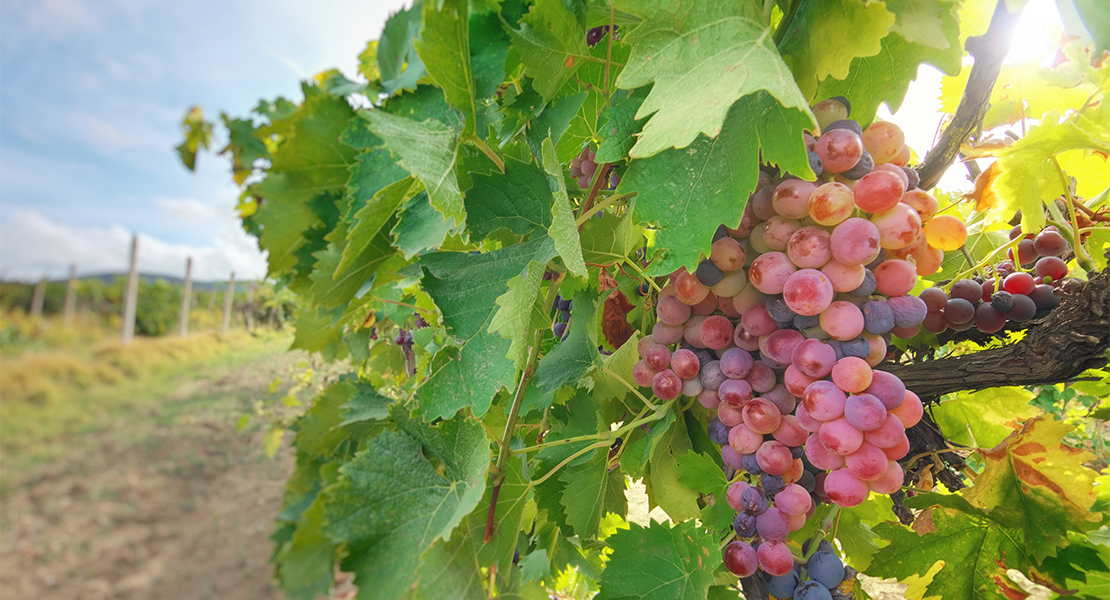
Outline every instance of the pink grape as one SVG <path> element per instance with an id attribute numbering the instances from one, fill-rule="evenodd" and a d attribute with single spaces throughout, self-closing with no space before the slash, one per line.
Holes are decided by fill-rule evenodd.
<path id="1" fill-rule="evenodd" d="M 874 271 L 878 291 L 892 297 L 906 295 L 912 290 L 916 282 L 917 276 L 916 267 L 907 261 L 895 259 L 883 261 Z"/>
<path id="2" fill-rule="evenodd" d="M 847 397 L 834 383 L 826 380 L 818 380 L 808 386 L 802 397 L 802 402 L 808 415 L 814 419 L 824 422 L 831 421 L 840 417 L 843 413 Z"/>
<path id="3" fill-rule="evenodd" d="M 808 202 L 811 195 L 816 189 L 816 184 L 798 179 L 789 179 L 778 185 L 772 197 L 772 204 L 777 214 L 789 219 L 802 219 L 808 215 Z"/>
<path id="4" fill-rule="evenodd" d="M 878 164 L 873 167 L 873 171 L 888 171 L 900 177 L 909 190 L 909 183 L 910 185 L 909 177 L 902 168 L 892 164 L 886 163 Z"/>
<path id="5" fill-rule="evenodd" d="M 709 410 L 717 410 L 720 405 L 720 400 L 716 391 L 703 389 L 703 390 L 697 397 L 699 404 Z"/>
<path id="6" fill-rule="evenodd" d="M 866 393 L 849 396 L 844 406 L 844 415 L 848 422 L 858 429 L 865 432 L 876 429 L 881 426 L 886 419 L 888 413 L 882 402 L 874 396 Z"/>
<path id="7" fill-rule="evenodd" d="M 776 386 L 776 376 L 773 370 L 761 362 L 755 362 L 746 380 L 748 381 L 754 391 L 762 393 L 768 392 Z"/>
<path id="8" fill-rule="evenodd" d="M 652 335 L 648 334 L 640 339 L 637 343 L 637 353 L 642 357 L 643 357 L 648 348 L 657 343 Z"/>
<path id="9" fill-rule="evenodd" d="M 865 440 L 877 447 L 885 449 L 897 446 L 905 436 L 905 428 L 898 416 L 892 413 L 888 413 L 883 422 L 878 428 L 869 431 L 864 434 Z"/>
<path id="10" fill-rule="evenodd" d="M 834 301 L 820 316 L 820 326 L 832 338 L 836 340 L 850 340 L 860 335 L 864 328 L 864 317 L 858 306 L 846 301 Z"/>
<path id="11" fill-rule="evenodd" d="M 889 495 L 895 493 L 901 489 L 904 478 L 904 474 L 900 465 L 893 460 L 888 459 L 886 463 L 886 468 L 881 476 L 874 480 L 869 482 L 870 489 L 876 493 Z"/>
<path id="12" fill-rule="evenodd" d="M 801 530 L 804 527 L 810 515 L 802 514 L 804 515 L 787 515 L 788 521 L 790 525 L 790 532 Z"/>
<path id="13" fill-rule="evenodd" d="M 763 241 L 771 250 L 783 252 L 787 249 L 788 242 L 792 235 L 801 228 L 801 224 L 796 220 L 788 219 L 777 215 L 763 224 Z"/>
<path id="14" fill-rule="evenodd" d="M 700 327 L 706 318 L 705 316 L 695 316 L 686 322 L 683 332 L 683 339 L 690 345 L 696 348 L 704 348 L 706 347 L 700 336 Z"/>
<path id="15" fill-rule="evenodd" d="M 842 390 L 849 393 L 857 393 L 862 392 L 870 386 L 873 378 L 872 368 L 863 359 L 856 357 L 845 357 L 836 362 L 832 370 L 832 381 Z"/>
<path id="16" fill-rule="evenodd" d="M 814 433 L 818 432 L 823 422 L 812 417 L 805 408 L 804 403 L 799 403 L 796 407 L 795 412 L 795 416 L 798 420 L 798 424 L 804 429 L 810 433 Z"/>
<path id="17" fill-rule="evenodd" d="M 870 349 L 870 353 L 864 360 L 872 367 L 879 365 L 886 357 L 887 353 L 887 345 L 885 340 L 882 336 L 874 335 L 865 332 L 861 335 L 868 344 Z"/>
<path id="18" fill-rule="evenodd" d="M 910 444 L 907 436 L 903 435 L 896 446 L 889 448 L 885 448 L 884 452 L 889 460 L 900 460 L 906 456 L 910 449 Z"/>
<path id="19" fill-rule="evenodd" d="M 776 440 L 773 440 L 762 443 L 756 452 L 756 458 L 759 465 L 764 471 L 772 475 L 781 475 L 789 469 L 793 461 L 790 450 L 787 446 Z"/>
<path id="20" fill-rule="evenodd" d="M 783 383 L 789 393 L 795 396 L 801 397 L 804 393 L 805 388 L 810 384 L 818 380 L 817 378 L 810 377 L 802 373 L 795 364 L 791 364 L 787 368 L 783 376 Z"/>
<path id="21" fill-rule="evenodd" d="M 711 290 L 702 301 L 690 307 L 693 315 L 702 316 L 707 316 L 713 314 L 717 307 L 717 301 L 716 296 Z"/>
<path id="22" fill-rule="evenodd" d="M 682 348 L 677 350 L 671 355 L 670 362 L 671 369 L 682 379 L 688 379 L 696 376 L 700 370 L 700 362 L 695 354 L 690 350 Z"/>
<path id="23" fill-rule="evenodd" d="M 832 259 L 821 268 L 821 273 L 827 276 L 835 292 L 847 293 L 857 289 L 865 280 L 867 275 L 867 270 L 862 264 L 857 264 L 849 265 L 836 260 Z"/>
<path id="24" fill-rule="evenodd" d="M 920 324 L 928 312 L 928 307 L 922 299 L 916 296 L 908 295 L 903 296 L 896 296 L 889 299 L 888 304 L 894 313 L 895 327 L 912 327 Z"/>
<path id="25" fill-rule="evenodd" d="M 906 396 L 907 391 L 904 383 L 896 376 L 884 371 L 872 371 L 872 383 L 866 388 L 865 393 L 869 394 L 877 398 L 887 410 L 893 410 L 899 407 Z"/>
<path id="26" fill-rule="evenodd" d="M 805 339 L 802 333 L 792 329 L 781 329 L 770 334 L 760 340 L 760 351 L 774 360 L 780 363 L 789 364 L 795 350 Z"/>
<path id="27" fill-rule="evenodd" d="M 793 555 L 787 545 L 780 541 L 768 541 L 759 545 L 757 553 L 759 564 L 767 574 L 774 576 L 780 576 L 785 575 L 790 572 L 793 567 L 794 563 Z"/>
<path id="28" fill-rule="evenodd" d="M 894 409 L 890 409 L 890 413 L 898 417 L 907 429 L 913 426 L 919 422 L 923 414 L 923 406 L 919 397 L 911 391 L 907 390 L 904 397 L 904 401 Z"/>
<path id="29" fill-rule="evenodd" d="M 795 231 L 788 241 L 786 253 L 791 262 L 801 269 L 818 269 L 825 265 L 832 257 L 830 245 L 830 234 L 822 228 L 811 226 L 806 226 Z"/>
<path id="30" fill-rule="evenodd" d="M 728 348 L 721 356 L 721 368 L 723 373 L 728 377 L 734 379 L 744 379 L 750 371 L 754 363 L 750 353 L 738 348 Z"/>
<path id="31" fill-rule="evenodd" d="M 813 269 L 802 269 L 791 274 L 784 284 L 783 295 L 785 302 L 789 308 L 798 314 L 808 316 L 820 314 L 832 301 L 835 295 L 833 285 L 828 276 L 820 271 Z"/>
<path id="32" fill-rule="evenodd" d="M 922 291 L 919 296 L 925 303 L 929 312 L 935 312 L 944 309 L 947 304 L 948 298 L 946 293 L 940 287 L 930 287 Z"/>
<path id="33" fill-rule="evenodd" d="M 921 218 L 913 208 L 899 201 L 892 209 L 873 215 L 871 220 L 879 230 L 881 247 L 889 249 L 897 249 L 907 247 L 921 235 Z"/>
<path id="34" fill-rule="evenodd" d="M 766 294 L 781 294 L 786 281 L 797 269 L 789 260 L 786 254 L 779 252 L 769 252 L 761 255 L 754 260 L 749 269 L 749 279 L 756 289 Z"/>
<path id="35" fill-rule="evenodd" d="M 993 333 L 999 331 L 1004 327 L 1008 320 L 1005 314 L 998 312 L 990 303 L 984 303 L 977 307 L 974 319 L 975 325 L 979 330 L 988 333 Z"/>
<path id="36" fill-rule="evenodd" d="M 1049 257 L 1057 257 L 1062 255 L 1068 250 L 1068 244 L 1065 238 L 1054 228 L 1051 229 L 1047 227 L 1039 233 L 1034 240 L 1034 248 L 1036 252 L 1042 256 Z"/>
<path id="37" fill-rule="evenodd" d="M 653 379 L 651 385 L 653 393 L 661 400 L 671 400 L 678 397 L 682 390 L 682 381 L 672 370 L 666 369 L 656 374 Z"/>
<path id="38" fill-rule="evenodd" d="M 800 424 L 797 416 L 789 414 L 783 415 L 779 427 L 771 434 L 776 440 L 790 447 L 797 447 L 803 445 L 806 439 L 808 432 Z"/>
<path id="39" fill-rule="evenodd" d="M 678 326 L 684 324 L 691 314 L 690 306 L 683 303 L 675 296 L 671 295 L 660 298 L 656 311 L 659 321 L 667 325 Z"/>
<path id="40" fill-rule="evenodd" d="M 762 397 L 776 406 L 783 415 L 787 415 L 793 412 L 798 399 L 790 393 L 783 384 L 780 383 L 775 385 L 772 389 L 764 393 Z"/>
<path id="41" fill-rule="evenodd" d="M 757 337 L 768 335 L 779 328 L 767 310 L 763 303 L 759 303 L 744 312 L 741 318 L 741 324 L 746 332 L 751 335 Z"/>
<path id="42" fill-rule="evenodd" d="M 821 441 L 818 433 L 813 433 L 808 438 L 805 445 L 805 453 L 810 462 L 816 467 L 823 470 L 833 470 L 838 469 L 844 466 L 845 462 L 843 457 L 833 452 Z"/>
<path id="43" fill-rule="evenodd" d="M 742 290 L 733 297 L 733 308 L 736 313 L 743 314 L 752 307 L 762 302 L 762 294 L 749 281 Z"/>
<path id="44" fill-rule="evenodd" d="M 876 164 L 888 163 L 897 160 L 905 147 L 905 135 L 899 126 L 893 123 L 884 121 L 874 121 L 864 132 L 862 138 L 865 148 L 873 157 Z"/>
<path id="45" fill-rule="evenodd" d="M 763 436 L 752 430 L 746 425 L 742 423 L 733 427 L 729 432 L 728 444 L 739 453 L 744 455 L 755 453 L 763 444 Z"/>
<path id="46" fill-rule="evenodd" d="M 789 533 L 789 525 L 786 514 L 779 509 L 773 506 L 757 517 L 757 533 L 765 540 L 782 542 Z"/>
<path id="47" fill-rule="evenodd" d="M 723 555 L 723 561 L 726 567 L 735 575 L 742 577 L 749 577 L 755 573 L 761 562 L 758 552 L 750 545 L 744 542 L 734 541 L 729 544 L 725 549 Z"/>
<path id="48" fill-rule="evenodd" d="M 906 192 L 904 180 L 893 173 L 882 171 L 873 171 L 860 179 L 854 190 L 855 203 L 862 210 L 869 213 L 884 213 L 895 207 Z"/>
<path id="49" fill-rule="evenodd" d="M 749 352 L 758 350 L 758 337 L 753 336 L 746 331 L 742 325 L 738 324 L 736 327 L 734 335 L 733 342 L 738 348 Z"/>
<path id="50" fill-rule="evenodd" d="M 700 303 L 709 293 L 709 288 L 702 284 L 695 275 L 684 270 L 682 270 L 675 279 L 675 297 L 683 303 L 691 306 Z"/>
<path id="51" fill-rule="evenodd" d="M 809 492 L 799 485 L 795 484 L 789 484 L 782 491 L 775 495 L 775 504 L 778 509 L 789 515 L 803 515 L 810 510 L 812 502 Z"/>
<path id="52" fill-rule="evenodd" d="M 795 347 L 791 359 L 792 364 L 803 374 L 808 377 L 819 378 L 825 377 L 831 373 L 836 362 L 835 350 L 827 344 L 819 340 L 809 339 L 803 341 Z"/>
<path id="53" fill-rule="evenodd" d="M 869 496 L 869 489 L 866 483 L 856 477 L 846 468 L 841 468 L 829 473 L 825 479 L 824 484 L 825 493 L 832 502 L 842 507 L 852 507 L 860 504 Z"/>
<path id="54" fill-rule="evenodd" d="M 728 380 L 722 371 L 718 360 L 712 360 L 705 363 L 698 374 L 705 388 L 709 389 L 718 390 L 720 386 L 724 381 Z"/>
<path id="55" fill-rule="evenodd" d="M 736 239 L 727 236 L 719 239 L 712 243 L 710 254 L 710 261 L 724 272 L 734 272 L 740 270 L 744 265 L 746 261 L 746 254 L 742 246 Z"/>
<path id="56" fill-rule="evenodd" d="M 703 392 L 705 388 L 698 377 L 691 378 L 682 380 L 682 388 L 681 395 L 692 398 L 697 396 Z"/>
<path id="57" fill-rule="evenodd" d="M 677 342 L 683 338 L 684 327 L 680 325 L 678 326 L 671 326 L 659 321 L 654 326 L 652 332 L 653 337 L 659 344 L 669 345 Z"/>
<path id="58" fill-rule="evenodd" d="M 853 475 L 863 481 L 873 481 L 882 476 L 886 469 L 888 459 L 883 451 L 877 447 L 864 441 L 856 451 L 845 457 L 846 466 Z"/>
<path id="59" fill-rule="evenodd" d="M 1050 277 L 1054 282 L 1063 279 L 1068 273 L 1068 268 L 1066 263 L 1061 259 L 1055 256 L 1044 256 L 1037 261 L 1034 268 L 1037 275 L 1041 277 Z"/>
<path id="60" fill-rule="evenodd" d="M 815 145 L 814 150 L 821 159 L 824 170 L 830 173 L 841 173 L 850 169 L 858 163 L 862 155 L 863 149 L 863 141 L 855 132 L 845 129 L 838 129 L 827 132 L 818 139 Z"/>
<path id="61" fill-rule="evenodd" d="M 644 387 L 650 387 L 657 372 L 651 369 L 644 360 L 639 360 L 633 368 L 633 378 L 637 385 Z"/>
<path id="62" fill-rule="evenodd" d="M 726 490 L 726 501 L 732 509 L 738 512 L 742 511 L 743 507 L 740 501 L 743 491 L 751 486 L 743 480 L 732 482 Z"/>
<path id="63" fill-rule="evenodd" d="M 1036 284 L 1032 275 L 1022 272 L 1016 272 L 1007 276 L 1003 281 L 1003 289 L 1012 294 L 1016 294 L 1029 295 L 1035 288 Z"/>
<path id="64" fill-rule="evenodd" d="M 754 216 L 761 221 L 765 221 L 776 215 L 773 204 L 773 195 L 777 186 L 772 185 L 768 185 L 756 191 L 749 201 L 748 206 L 751 206 Z"/>
<path id="65" fill-rule="evenodd" d="M 906 191 L 901 201 L 914 209 L 918 214 L 922 223 L 928 222 L 932 217 L 936 215 L 939 209 L 939 204 L 935 197 L 934 197 L 924 190 L 916 189 Z"/>
<path id="66" fill-rule="evenodd" d="M 782 476 L 785 484 L 789 484 L 798 482 L 805 472 L 805 463 L 800 459 L 794 459 L 788 471 Z"/>
<path id="67" fill-rule="evenodd" d="M 808 202 L 808 210 L 810 218 L 820 225 L 825 226 L 835 226 L 852 216 L 855 210 L 854 194 L 851 188 L 841 183 L 831 182 L 822 185 L 815 189 Z"/>
<path id="68" fill-rule="evenodd" d="M 777 429 L 781 422 L 781 413 L 777 407 L 769 401 L 763 398 L 754 398 L 745 405 L 742 411 L 743 417 L 743 422 L 756 432 L 762 434 L 768 434 Z"/>
<path id="69" fill-rule="evenodd" d="M 929 312 L 926 316 L 922 323 L 922 327 L 927 331 L 934 334 L 944 332 L 948 327 L 947 318 L 943 312 Z"/>
<path id="70" fill-rule="evenodd" d="M 717 418 L 724 424 L 729 427 L 736 427 L 745 421 L 742 413 L 742 409 L 730 406 L 720 401 L 717 407 Z"/>
<path id="71" fill-rule="evenodd" d="M 752 390 L 749 383 L 742 379 L 728 379 L 721 383 L 718 390 L 718 394 L 722 402 L 735 407 L 742 407 L 752 399 Z"/>
<path id="72" fill-rule="evenodd" d="M 706 318 L 701 324 L 699 330 L 699 337 L 706 347 L 714 349 L 721 349 L 726 348 L 732 343 L 734 332 L 734 327 L 729 319 L 720 315 L 714 315 Z"/>
<path id="73" fill-rule="evenodd" d="M 819 433 L 822 443 L 834 453 L 845 456 L 857 450 L 863 442 L 863 433 L 848 422 L 843 416 L 823 424 Z"/>
<path id="74" fill-rule="evenodd" d="M 644 360 L 651 369 L 655 371 L 661 371 L 669 367 L 671 356 L 670 350 L 666 346 L 659 344 L 655 344 L 647 348 L 643 354 Z"/>
<path id="75" fill-rule="evenodd" d="M 740 319 L 741 313 L 736 312 L 733 303 L 733 297 L 729 296 L 718 295 L 718 309 L 726 316 L 735 321 Z M 739 271 L 738 273 L 743 273 L 743 271 Z"/>
<path id="76" fill-rule="evenodd" d="M 879 254 L 881 237 L 879 230 L 873 223 L 866 219 L 856 217 L 848 219 L 837 225 L 830 237 L 830 244 L 834 258 L 843 263 L 853 265 L 865 265 L 871 262 Z"/>

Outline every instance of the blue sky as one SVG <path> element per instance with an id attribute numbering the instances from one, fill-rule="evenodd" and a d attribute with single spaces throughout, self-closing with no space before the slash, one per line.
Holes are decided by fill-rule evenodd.
<path id="1" fill-rule="evenodd" d="M 403 0 L 322 1 L 258 0 L 159 2 L 144 0 L 0 0 L 0 277 L 26 279 L 62 275 L 73 261 L 83 274 L 126 269 L 130 231 L 140 233 L 140 269 L 145 272 L 181 274 L 186 255 L 194 255 L 198 278 L 225 278 L 232 269 L 241 278 L 264 274 L 264 259 L 253 239 L 239 230 L 233 209 L 238 195 L 222 157 L 201 155 L 195 175 L 183 169 L 173 148 L 181 139 L 179 122 L 190 105 L 201 104 L 211 119 L 221 111 L 244 116 L 262 98 L 300 98 L 299 81 L 333 66 L 354 78 L 358 56 L 368 40 L 377 39 L 388 15 L 411 3 Z"/>

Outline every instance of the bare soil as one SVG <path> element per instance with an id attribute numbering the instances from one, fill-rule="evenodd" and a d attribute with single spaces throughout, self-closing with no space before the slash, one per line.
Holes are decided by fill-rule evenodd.
<path id="1" fill-rule="evenodd" d="M 292 468 L 292 457 L 285 447 L 272 460 L 263 453 L 263 425 L 257 420 L 237 434 L 235 425 L 257 399 L 273 398 L 267 387 L 277 377 L 285 377 L 304 354 L 283 353 L 279 343 L 273 347 L 173 377 L 164 393 L 63 440 L 48 443 L 64 445 L 58 457 L 42 465 L 11 467 L 29 462 L 7 451 L 0 516 L 0 592 L 5 600 L 33 599 L 277 599 L 282 597 L 272 580 L 270 531 L 281 501 L 283 485 Z"/>

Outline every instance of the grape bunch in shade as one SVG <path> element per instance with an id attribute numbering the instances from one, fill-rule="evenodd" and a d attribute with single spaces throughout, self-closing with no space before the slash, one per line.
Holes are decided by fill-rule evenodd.
<path id="1" fill-rule="evenodd" d="M 571 173 L 582 189 L 589 189 L 590 185 L 599 166 L 595 161 L 596 153 L 589 148 L 585 148 L 579 155 L 572 159 L 570 167 Z M 620 177 L 614 172 L 610 170 L 609 179 L 609 184 L 606 189 L 615 189 L 620 181 Z"/>
<path id="2" fill-rule="evenodd" d="M 938 270 L 944 251 L 967 229 L 942 223 L 934 245 L 927 228 L 937 220 L 937 199 L 917 188 L 917 172 L 903 167 L 909 156 L 901 130 L 891 123 L 877 122 L 864 131 L 848 117 L 847 101 L 831 100 L 813 107 L 825 133 L 818 137 L 805 136 L 816 181 L 763 172 L 736 228 L 720 227 L 713 233 L 710 253 L 693 268 L 672 272 L 656 301 L 657 324 L 637 345 L 641 359 L 633 369 L 634 380 L 664 401 L 687 395 L 717 414 L 709 423 L 709 437 L 721 447 L 722 462 L 733 478 L 724 496 L 736 515 L 732 525 L 737 539 L 726 548 L 725 562 L 734 573 L 746 577 L 760 569 L 769 576 L 784 577 L 796 567 L 785 538 L 812 517 L 821 501 L 848 507 L 862 503 L 872 491 L 887 495 L 901 488 L 904 474 L 898 462 L 910 449 L 905 431 L 922 417 L 922 402 L 896 376 L 873 368 L 885 359 L 891 336 L 913 337 L 929 312 L 925 300 L 910 294 L 918 277 Z M 806 598 L 824 597 L 807 584 Z"/>
<path id="3" fill-rule="evenodd" d="M 792 562 L 790 570 L 781 575 L 765 577 L 765 586 L 769 595 L 773 598 L 804 600 L 847 600 L 855 597 L 852 572 L 847 568 L 836 554 L 831 544 L 822 538 L 818 543 L 811 555 L 810 548 L 813 544 L 813 539 L 807 539 L 802 545 L 803 553 L 810 556 L 805 563 Z M 750 567 L 752 575 L 756 568 L 744 559 L 751 553 L 743 542 L 731 542 L 724 552 L 726 567 L 735 573 L 744 572 Z"/>
<path id="4" fill-rule="evenodd" d="M 560 341 L 565 340 L 568 334 L 567 329 L 571 320 L 572 300 L 563 298 L 557 294 L 552 307 L 556 313 L 553 319 L 552 330 L 556 341 Z"/>

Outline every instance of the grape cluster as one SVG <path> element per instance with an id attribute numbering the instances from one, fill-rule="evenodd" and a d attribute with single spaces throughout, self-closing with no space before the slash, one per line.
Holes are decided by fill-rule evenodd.
<path id="1" fill-rule="evenodd" d="M 852 579 L 847 568 L 835 553 L 831 544 L 822 538 L 805 563 L 791 562 L 790 568 L 784 574 L 765 577 L 766 590 L 772 598 L 779 598 L 801 600 L 847 600 L 855 597 Z M 725 548 L 724 559 L 727 568 L 734 572 L 746 572 L 750 575 L 756 572 L 758 557 L 758 549 L 753 556 L 750 548 L 739 542 L 732 542 Z M 813 539 L 808 539 L 802 544 L 803 554 L 809 554 Z"/>
<path id="2" fill-rule="evenodd" d="M 589 189 L 591 180 L 599 167 L 595 161 L 596 153 L 589 148 L 585 148 L 582 152 L 571 161 L 571 174 L 575 178 L 582 189 Z M 608 189 L 615 189 L 620 181 L 620 177 L 614 172 L 610 172 Z"/>
<path id="3" fill-rule="evenodd" d="M 553 307 L 557 312 L 553 320 L 552 331 L 557 341 L 561 341 L 565 339 L 568 334 L 567 329 L 571 320 L 572 300 L 563 298 L 557 294 L 554 302 Z"/>
<path id="4" fill-rule="evenodd" d="M 790 532 L 800 529 L 822 501 L 855 507 L 872 491 L 888 494 L 900 489 L 904 475 L 898 461 L 910 450 L 905 429 L 917 423 L 923 413 L 922 401 L 893 374 L 871 369 L 885 359 L 890 336 L 913 337 L 929 310 L 924 300 L 909 294 L 919 274 L 936 272 L 942 251 L 928 244 L 922 225 L 935 215 L 938 203 L 927 193 L 910 187 L 911 177 L 893 162 L 904 148 L 903 133 L 890 123 L 876 123 L 861 135 L 851 128 L 830 128 L 815 143 L 815 168 L 825 181 L 809 182 L 791 176 L 777 181 L 765 172 L 748 202 L 738 229 L 718 228 L 709 254 L 692 273 L 683 268 L 671 274 L 656 303 L 657 324 L 637 345 L 641 359 L 632 370 L 635 381 L 664 401 L 687 395 L 718 414 L 709 424 L 709 436 L 720 445 L 723 464 L 739 474 L 726 491 L 738 540 L 730 544 L 725 560 L 736 575 L 749 576 L 760 566 L 770 576 L 785 576 L 795 565 L 785 539 Z M 842 176 L 858 165 L 867 151 L 867 172 Z M 916 244 L 921 248 L 918 260 L 908 248 Z M 830 136 L 837 137 L 836 144 L 821 144 Z"/>
<path id="5" fill-rule="evenodd" d="M 603 39 L 605 35 L 610 29 L 608 25 L 604 25 L 588 29 L 586 36 L 586 42 L 589 47 L 593 47 Z M 613 27 L 614 36 L 614 40 L 619 39 L 617 31 L 619 29 L 618 25 Z"/>
<path id="6" fill-rule="evenodd" d="M 413 347 L 413 337 L 411 331 L 405 330 L 400 330 L 393 340 L 395 344 L 401 347 L 406 359 L 406 370 L 411 377 L 415 372 L 415 357 Z"/>

